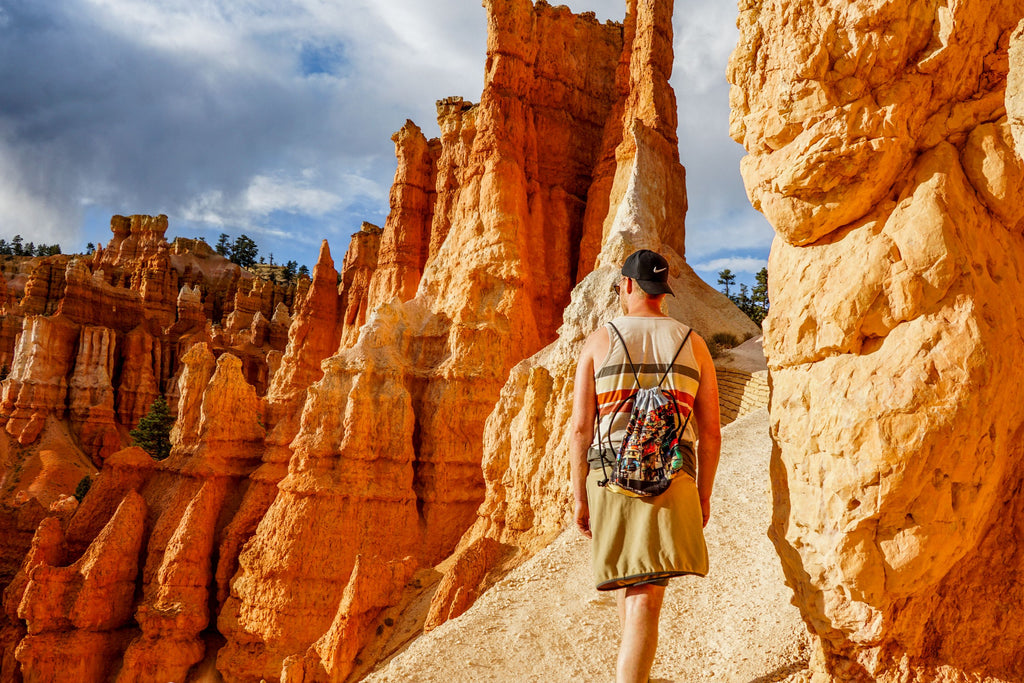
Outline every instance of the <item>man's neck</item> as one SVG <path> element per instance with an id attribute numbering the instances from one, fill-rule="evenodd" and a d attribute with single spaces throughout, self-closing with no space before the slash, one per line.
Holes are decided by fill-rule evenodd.
<path id="1" fill-rule="evenodd" d="M 625 315 L 635 317 L 666 317 L 662 310 L 662 301 L 659 299 L 650 299 L 644 298 L 633 302 L 627 308 Z"/>

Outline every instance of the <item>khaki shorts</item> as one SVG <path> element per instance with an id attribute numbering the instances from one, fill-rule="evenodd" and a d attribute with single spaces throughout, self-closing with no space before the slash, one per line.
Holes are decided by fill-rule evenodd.
<path id="1" fill-rule="evenodd" d="M 702 515 L 695 480 L 684 473 L 677 476 L 665 492 L 656 496 L 635 498 L 612 492 L 597 485 L 605 478 L 600 468 L 589 472 L 587 487 L 592 537 L 592 568 L 598 590 L 611 590 L 641 583 L 659 582 L 672 577 L 686 575 L 706 575 L 708 571 L 708 556 L 702 528 Z"/>

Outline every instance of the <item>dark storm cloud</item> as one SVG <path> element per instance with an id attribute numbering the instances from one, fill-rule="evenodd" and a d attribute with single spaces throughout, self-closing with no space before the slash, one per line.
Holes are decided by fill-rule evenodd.
<path id="1" fill-rule="evenodd" d="M 220 187 L 230 192 L 241 189 L 252 172 L 273 161 L 283 144 L 311 145 L 310 137 L 323 137 L 327 131 L 317 115 L 324 96 L 250 73 L 224 70 L 180 54 L 161 53 L 107 31 L 73 3 L 38 1 L 14 4 L 0 40 L 0 78 L 6 84 L 0 93 L 4 143 L 22 170 L 24 184 L 47 201 L 70 208 L 78 200 L 165 207 L 207 187 Z M 354 150 L 368 147 L 357 135 L 350 142 Z"/>

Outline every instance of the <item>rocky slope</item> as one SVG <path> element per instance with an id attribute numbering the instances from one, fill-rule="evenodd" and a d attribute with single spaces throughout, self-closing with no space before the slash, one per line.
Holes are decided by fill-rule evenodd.
<path id="1" fill-rule="evenodd" d="M 168 304 L 174 276 L 127 265 L 163 258 L 165 252 L 144 220 L 95 257 L 117 280 L 78 275 L 69 278 L 97 296 L 121 296 L 146 328 L 123 333 L 152 364 L 130 365 L 134 396 L 113 402 L 117 416 L 133 416 L 151 389 L 173 376 L 178 413 L 171 458 L 156 464 L 136 448 L 109 454 L 89 496 L 38 526 L 32 548 L 6 593 L 4 680 L 55 680 L 69 656 L 81 681 L 178 681 L 215 667 L 225 681 L 343 681 L 372 653 L 386 612 L 406 613 L 417 587 L 431 586 L 428 618 L 415 629 L 433 628 L 464 610 L 493 580 L 550 542 L 568 522 L 566 427 L 575 358 L 586 334 L 615 311 L 610 287 L 627 253 L 646 246 L 666 253 L 675 292 L 669 311 L 704 333 L 754 334 L 756 327 L 722 296 L 699 280 L 684 260 L 685 175 L 677 151 L 675 100 L 667 81 L 672 68 L 671 1 L 629 1 L 625 23 L 600 23 L 591 15 L 528 0 L 487 0 L 489 35 L 485 89 L 477 105 L 453 97 L 437 103 L 441 138 L 429 141 L 409 122 L 394 137 L 398 162 L 389 218 L 382 229 L 367 223 L 351 240 L 339 274 L 325 242 L 308 291 L 296 293 L 284 349 L 259 358 L 257 341 L 282 340 L 274 293 L 259 285 L 237 290 L 229 307 L 194 282 L 177 294 L 177 323 Z M 96 399 L 92 420 L 108 419 L 109 395 L 101 379 L 109 361 L 102 330 L 80 343 L 63 315 L 37 318 L 92 368 L 74 387 Z M 34 383 L 8 380 L 9 387 L 32 387 L 15 424 L 23 433 L 72 371 L 61 366 Z M 175 345 L 155 341 L 156 322 L 188 329 Z M 209 279 L 222 277 L 208 262 L 178 253 L 180 263 Z M 192 327 L 211 306 L 225 322 L 210 334 Z"/>
<path id="2" fill-rule="evenodd" d="M 34 530 L 49 511 L 65 519 L 74 512 L 75 501 L 69 497 L 83 479 L 93 477 L 111 456 L 129 443 L 128 434 L 158 395 L 168 395 L 173 409 L 177 407 L 178 386 L 190 349 L 200 343 L 218 355 L 231 352 L 247 381 L 262 393 L 275 357 L 283 352 L 291 320 L 288 308 L 303 297 L 309 283 L 281 287 L 259 279 L 214 253 L 202 242 L 187 240 L 166 241 L 167 217 L 113 217 L 111 242 L 90 255 L 5 260 L 0 357 L 10 360 L 0 396 L 0 452 L 3 462 L 0 504 L 0 586 L 7 587 L 23 564 Z M 20 598 L 12 588 L 5 599 L 7 620 L 3 627 L 3 681 L 16 676 L 15 644 L 32 622 L 18 616 Z M 39 552 L 53 563 L 84 561 L 77 555 L 64 555 L 64 540 L 53 541 L 54 524 L 48 523 L 51 544 Z M 46 629 L 63 628 L 75 620 L 54 621 Z M 127 581 L 134 581 L 134 572 L 123 568 Z M 131 602 L 120 608 L 131 616 Z"/>
<path id="3" fill-rule="evenodd" d="M 1024 681 L 1024 627 L 1010 616 L 1024 604 L 1024 509 L 1019 493 L 1024 483 L 1021 431 L 1024 410 L 1014 396 L 1024 373 L 1017 357 L 1024 313 L 1020 303 L 1024 260 L 1024 170 L 1021 96 L 1024 79 L 1024 2 L 799 2 L 757 0 L 741 3 L 739 43 L 731 62 L 732 135 L 748 149 L 741 168 L 751 200 L 778 232 L 770 260 L 772 310 L 765 327 L 765 349 L 771 371 L 774 515 L 771 533 L 805 619 L 820 640 L 815 681 Z"/>

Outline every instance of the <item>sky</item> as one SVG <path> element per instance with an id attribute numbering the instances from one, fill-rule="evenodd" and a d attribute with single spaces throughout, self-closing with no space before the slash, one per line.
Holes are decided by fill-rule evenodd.
<path id="1" fill-rule="evenodd" d="M 363 220 L 383 226 L 396 162 L 390 136 L 410 118 L 430 137 L 437 135 L 435 100 L 455 95 L 477 102 L 483 87 L 487 15 L 478 0 L 135 0 L 0 0 L 0 238 L 60 244 L 65 253 L 85 251 L 86 242 L 107 243 L 112 214 L 168 214 L 168 237 L 203 237 L 213 245 L 221 233 L 252 236 L 264 257 L 313 266 L 323 237 L 328 239 L 337 263 Z M 716 272 L 728 267 L 747 285 L 766 263 L 773 230 L 748 203 L 738 169 L 743 149 L 728 137 L 727 59 L 737 40 L 735 3 L 676 0 L 674 86 L 679 104 L 680 149 L 688 183 L 687 260 L 703 278 L 716 286 Z M 567 0 L 573 12 L 594 11 L 600 20 L 623 20 L 625 0 Z"/>

